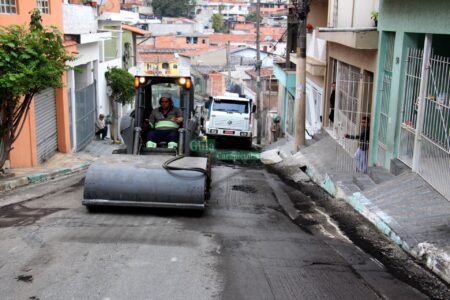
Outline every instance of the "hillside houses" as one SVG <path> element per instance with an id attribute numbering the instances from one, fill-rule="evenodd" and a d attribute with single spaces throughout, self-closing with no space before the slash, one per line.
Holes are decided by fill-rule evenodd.
<path id="1" fill-rule="evenodd" d="M 176 74 L 194 74 L 203 80 L 208 72 L 216 71 L 235 70 L 237 66 L 253 68 L 256 60 L 256 28 L 254 23 L 235 23 L 229 33 L 213 33 L 202 30 L 195 30 L 203 26 L 191 26 L 188 31 L 185 26 L 182 32 L 175 28 L 158 31 L 162 23 L 148 26 L 152 36 L 141 38 L 138 42 L 138 65 L 141 72 L 145 73 L 155 69 L 155 63 L 159 64 L 159 68 L 174 75 L 173 65 L 177 68 Z M 285 52 L 286 28 L 261 26 L 260 35 L 261 53 L 264 65 L 268 65 L 266 58 L 274 50 L 278 54 Z M 164 18 L 160 21 L 170 26 L 178 24 L 192 24 L 192 20 L 188 23 L 185 18 Z M 197 92 L 203 95 L 206 91 L 206 83 L 201 83 L 202 90 Z M 272 66 L 273 59 L 271 59 L 269 65 Z M 244 53 L 248 50 L 252 53 Z"/>

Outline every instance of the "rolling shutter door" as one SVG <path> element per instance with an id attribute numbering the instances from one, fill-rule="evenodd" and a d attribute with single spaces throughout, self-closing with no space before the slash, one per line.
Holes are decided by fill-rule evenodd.
<path id="1" fill-rule="evenodd" d="M 38 163 L 42 163 L 52 157 L 57 150 L 57 137 L 56 114 L 56 107 L 54 89 L 47 89 L 35 95 L 34 102 L 35 100 L 35 113 L 36 131 L 37 153 L 37 157 Z"/>

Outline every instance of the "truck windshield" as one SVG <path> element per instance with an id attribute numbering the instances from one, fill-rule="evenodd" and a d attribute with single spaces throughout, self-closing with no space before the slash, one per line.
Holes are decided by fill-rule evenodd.
<path id="1" fill-rule="evenodd" d="M 242 101 L 222 100 L 218 101 L 214 101 L 213 105 L 212 110 L 217 111 L 235 112 L 242 113 L 248 113 L 249 111 L 248 102 Z"/>

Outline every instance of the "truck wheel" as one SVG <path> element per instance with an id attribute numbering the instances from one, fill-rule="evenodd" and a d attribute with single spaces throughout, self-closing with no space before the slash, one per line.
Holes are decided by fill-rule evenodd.
<path id="1" fill-rule="evenodd" d="M 246 141 L 246 146 L 245 144 L 246 149 L 247 149 L 251 150 L 252 148 L 252 140 L 251 138 L 247 140 Z"/>

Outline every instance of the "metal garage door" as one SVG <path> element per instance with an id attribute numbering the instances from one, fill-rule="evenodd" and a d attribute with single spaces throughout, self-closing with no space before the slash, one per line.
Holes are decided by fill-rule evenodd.
<path id="1" fill-rule="evenodd" d="M 37 157 L 38 163 L 42 163 L 52 157 L 57 150 L 57 137 L 56 114 L 56 107 L 54 89 L 47 89 L 34 96 L 35 105 L 36 138 L 37 146 Z"/>
<path id="2" fill-rule="evenodd" d="M 95 133 L 96 109 L 96 98 L 95 81 L 94 83 L 82 89 L 76 91 L 75 93 L 76 105 L 75 103 L 76 123 L 76 151 L 80 151 L 90 143 L 94 137 Z"/>

